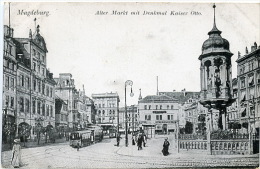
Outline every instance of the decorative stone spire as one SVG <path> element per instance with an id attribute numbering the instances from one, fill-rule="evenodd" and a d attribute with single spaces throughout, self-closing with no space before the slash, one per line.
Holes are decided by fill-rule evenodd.
<path id="1" fill-rule="evenodd" d="M 215 33 L 220 35 L 221 33 L 222 32 L 218 30 L 216 26 L 215 12 L 216 4 L 215 6 L 215 2 L 213 6 L 214 10 L 214 19 L 213 26 L 212 30 L 207 34 L 210 35 Z"/>
<path id="2" fill-rule="evenodd" d="M 240 58 L 241 54 L 239 50 L 238 53 L 238 58 Z"/>
<path id="3" fill-rule="evenodd" d="M 141 100 L 142 98 L 141 92 L 141 88 L 138 90 L 140 91 L 139 98 L 137 99 Z"/>
<path id="4" fill-rule="evenodd" d="M 246 46 L 245 53 L 248 54 L 248 48 Z"/>

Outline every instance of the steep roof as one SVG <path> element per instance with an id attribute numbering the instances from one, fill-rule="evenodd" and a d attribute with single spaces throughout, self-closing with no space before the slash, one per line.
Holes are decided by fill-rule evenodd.
<path id="1" fill-rule="evenodd" d="M 178 100 L 178 102 L 182 104 L 186 102 L 188 99 L 193 98 L 199 98 L 199 96 L 200 92 L 194 92 L 186 91 L 188 92 L 184 91 L 186 92 L 159 92 L 159 95 L 165 95 L 171 98 Z"/>
<path id="2" fill-rule="evenodd" d="M 174 98 L 170 97 L 166 95 L 149 95 L 143 98 L 143 99 L 139 101 L 139 103 L 143 103 L 156 102 L 177 102 L 178 100 Z"/>

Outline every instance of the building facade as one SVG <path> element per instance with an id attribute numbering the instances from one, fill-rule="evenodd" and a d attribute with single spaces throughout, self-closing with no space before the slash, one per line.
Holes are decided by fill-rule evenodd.
<path id="1" fill-rule="evenodd" d="M 104 130 L 108 132 L 109 128 L 113 128 L 118 126 L 118 120 L 117 120 L 119 112 L 119 101 L 120 103 L 119 95 L 116 93 L 112 93 L 104 93 L 96 94 L 92 94 L 92 99 L 93 99 L 96 110 L 96 115 L 97 118 L 95 123 L 103 127 Z"/>
<path id="2" fill-rule="evenodd" d="M 17 127 L 17 123 L 16 119 L 17 115 L 17 101 L 16 94 L 17 90 L 16 86 L 17 63 L 16 56 L 16 46 L 14 42 L 13 35 L 13 29 L 5 25 L 4 26 L 4 33 L 3 64 L 3 90 L 2 101 L 3 115 L 2 119 L 3 119 L 2 125 L 3 137 L 3 141 L 4 143 L 8 142 L 14 139 L 9 137 L 8 138 L 8 133 L 12 133 L 9 135 L 15 135 L 15 132 Z"/>
<path id="3" fill-rule="evenodd" d="M 55 106 L 54 90 L 55 82 L 51 74 L 47 69 L 46 60 L 48 51 L 46 45 L 44 38 L 40 34 L 40 27 L 38 25 L 33 35 L 30 29 L 29 34 L 29 38 L 13 38 L 13 29 L 11 29 L 7 26 L 4 26 L 5 30 L 4 51 L 4 86 L 3 91 L 5 100 L 3 105 L 7 105 L 5 109 L 8 113 L 13 115 L 11 122 L 15 121 L 16 126 L 15 129 L 16 133 L 15 135 L 19 137 L 24 137 L 30 138 L 30 136 L 35 135 L 37 128 L 40 132 L 44 126 L 45 127 L 50 126 L 55 127 L 55 116 L 54 112 Z"/>
<path id="4" fill-rule="evenodd" d="M 155 133 L 165 134 L 171 132 L 176 132 L 177 127 L 178 115 L 179 110 L 178 107 L 178 100 L 165 95 L 149 95 L 138 101 L 138 105 L 139 115 L 140 116 L 139 121 L 144 131 L 149 137 L 153 137 Z"/>
<path id="5" fill-rule="evenodd" d="M 227 118 L 228 126 L 229 129 L 240 129 L 241 127 L 240 121 L 239 118 L 240 120 L 240 115 L 238 109 L 238 80 L 239 79 L 235 78 L 232 80 L 233 94 L 233 99 L 235 99 L 235 102 L 231 103 L 233 104 L 227 108 L 227 112 L 228 114 Z"/>
<path id="6" fill-rule="evenodd" d="M 66 132 L 68 129 L 68 114 L 69 116 L 68 106 L 67 102 L 60 98 L 56 95 L 55 96 L 55 125 L 57 129 L 61 132 Z"/>
<path id="7" fill-rule="evenodd" d="M 47 52 L 48 52 L 44 38 L 40 34 L 40 26 L 38 25 L 33 35 L 31 29 L 29 32 L 29 38 L 15 38 L 17 46 L 17 56 L 19 61 L 17 75 L 17 85 L 19 88 L 19 92 L 17 89 L 18 105 L 18 112 L 21 116 L 17 119 L 19 123 L 23 123 L 23 122 L 32 126 L 32 133 L 35 134 L 36 126 L 38 126 L 37 130 L 42 127 L 46 127 L 49 125 L 55 128 L 55 111 L 54 113 L 55 106 L 54 87 L 56 83 L 53 78 L 51 73 L 47 70 Z M 19 133 L 19 127 L 18 130 Z"/>
<path id="8" fill-rule="evenodd" d="M 238 82 L 238 107 L 240 119 L 240 123 L 242 124 L 242 127 L 249 131 L 259 132 L 260 120 L 260 48 L 255 42 L 253 46 L 251 47 L 251 51 L 249 52 L 247 48 L 244 56 L 241 56 L 239 52 L 237 61 Z"/>
<path id="9" fill-rule="evenodd" d="M 72 80 L 72 74 L 68 73 L 60 73 L 58 78 L 54 78 L 56 83 L 55 90 L 55 95 L 56 95 L 60 98 L 67 104 L 68 108 L 68 120 L 67 118 L 68 123 L 68 127 L 71 129 L 75 128 L 75 125 L 78 121 L 78 115 L 73 112 L 73 111 L 75 108 L 75 106 L 74 101 L 77 95 L 76 92 L 77 92 L 75 87 L 74 80 L 73 78 Z"/>

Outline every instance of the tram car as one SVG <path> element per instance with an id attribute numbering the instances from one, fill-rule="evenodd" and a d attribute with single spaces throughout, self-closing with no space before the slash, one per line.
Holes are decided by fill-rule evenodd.
<path id="1" fill-rule="evenodd" d="M 91 144 L 91 137 L 92 133 L 91 130 L 85 130 L 83 131 L 75 131 L 70 134 L 70 146 L 74 147 L 78 147 L 78 144 L 80 148 L 81 147 L 87 146 Z"/>
<path id="2" fill-rule="evenodd" d="M 93 137 L 94 135 L 93 139 L 91 136 L 91 140 L 95 142 L 99 142 L 102 141 L 103 137 L 103 132 L 102 127 L 98 126 L 91 126 L 87 129 L 90 130 L 91 130 L 92 134 Z"/>
<path id="3" fill-rule="evenodd" d="M 103 137 L 103 131 L 101 127 L 99 126 L 92 126 L 87 129 L 88 130 L 80 131 L 75 131 L 70 134 L 70 146 L 75 147 L 84 147 L 94 143 L 102 141 Z"/>

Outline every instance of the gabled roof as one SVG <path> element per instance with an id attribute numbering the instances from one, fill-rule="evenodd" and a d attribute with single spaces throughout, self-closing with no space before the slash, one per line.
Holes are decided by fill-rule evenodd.
<path id="1" fill-rule="evenodd" d="M 138 102 L 142 103 L 155 102 L 176 102 L 179 100 L 170 97 L 166 95 L 149 95 L 143 98 L 143 99 Z"/>
<path id="2" fill-rule="evenodd" d="M 184 92 L 159 92 L 159 95 L 166 95 L 171 98 L 178 100 L 178 102 L 182 104 L 183 103 L 184 103 L 191 98 L 199 98 L 199 96 L 200 92 L 194 92 L 186 91 Z"/>

